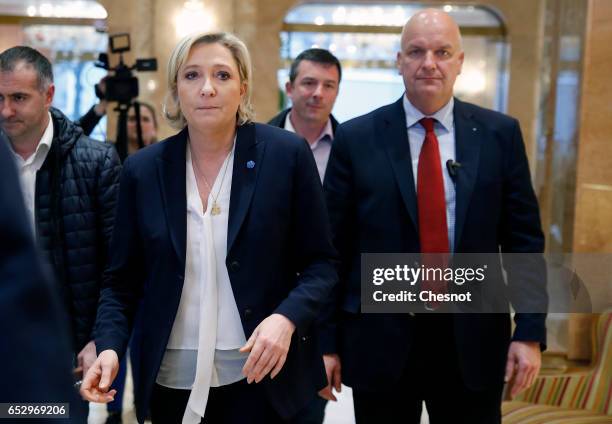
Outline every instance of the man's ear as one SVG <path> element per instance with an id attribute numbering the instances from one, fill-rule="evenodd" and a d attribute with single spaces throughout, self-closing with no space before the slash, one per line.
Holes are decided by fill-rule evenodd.
<path id="1" fill-rule="evenodd" d="M 401 53 L 402 52 L 398 51 L 396 57 L 396 67 L 399 75 L 401 75 Z"/>
<path id="2" fill-rule="evenodd" d="M 288 96 L 291 97 L 292 93 L 293 85 L 291 82 L 292 81 L 287 81 L 285 85 L 285 90 Z"/>
<path id="3" fill-rule="evenodd" d="M 458 58 L 460 64 L 459 68 L 458 75 L 461 74 L 462 70 L 462 68 L 464 60 L 464 53 L 462 50 Z"/>
<path id="4" fill-rule="evenodd" d="M 47 88 L 45 94 L 45 105 L 48 109 L 51 105 L 54 97 L 55 87 L 53 83 L 51 83 Z"/>

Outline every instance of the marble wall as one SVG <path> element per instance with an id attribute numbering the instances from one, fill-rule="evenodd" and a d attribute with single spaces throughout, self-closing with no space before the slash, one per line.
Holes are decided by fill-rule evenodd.
<path id="1" fill-rule="evenodd" d="M 0 26 L 0 51 L 3 51 L 13 46 L 23 44 L 23 32 L 21 29 L 21 25 L 17 24 L 4 24 Z"/>
<path id="2" fill-rule="evenodd" d="M 578 151 L 573 251 L 581 253 L 612 253 L 612 142 L 612 85 L 609 80 L 612 69 L 612 54 L 610 54 L 610 40 L 612 40 L 612 2 L 605 0 L 589 0 L 580 108 L 580 122 Z M 592 319 L 591 315 L 574 315 L 569 321 L 570 344 L 569 349 L 570 356 L 576 358 L 590 358 L 590 339 L 579 336 L 589 331 Z M 599 296 L 607 296 L 610 302 L 610 287 L 603 287 Z"/>
<path id="3" fill-rule="evenodd" d="M 612 2 L 605 0 L 589 0 L 590 5 L 588 14 L 582 89 L 577 172 L 577 189 L 574 236 L 574 252 L 612 252 L 612 145 L 610 141 L 612 136 L 612 85 L 610 81 L 610 73 L 612 69 L 612 55 L 610 51 L 610 42 L 612 38 Z"/>

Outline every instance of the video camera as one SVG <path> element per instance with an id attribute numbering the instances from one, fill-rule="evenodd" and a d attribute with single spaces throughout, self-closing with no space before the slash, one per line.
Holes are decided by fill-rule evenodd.
<path id="1" fill-rule="evenodd" d="M 111 101 L 115 101 L 121 104 L 130 104 L 139 94 L 139 87 L 137 77 L 133 75 L 132 71 L 157 71 L 157 61 L 155 58 L 143 59 L 137 59 L 135 64 L 130 67 L 126 65 L 123 60 L 123 52 L 130 51 L 130 36 L 127 32 L 109 36 L 110 48 L 111 53 L 120 53 L 119 64 L 112 69 L 109 64 L 109 58 L 107 53 L 100 53 L 98 60 L 94 65 L 114 73 L 105 79 L 106 88 L 106 92 L 102 93 L 97 85 L 96 88 L 96 94 L 99 98 Z"/>
<path id="2" fill-rule="evenodd" d="M 118 103 L 114 110 L 118 112 L 117 131 L 115 146 L 121 160 L 125 159 L 128 153 L 127 124 L 128 108 L 134 107 L 136 119 L 138 143 L 139 147 L 143 147 L 142 132 L 140 121 L 140 108 L 139 103 L 133 100 L 139 96 L 139 86 L 137 77 L 133 75 L 132 71 L 157 71 L 157 62 L 156 58 L 144 59 L 137 59 L 135 65 L 127 66 L 124 62 L 122 53 L 130 50 L 130 36 L 127 32 L 109 36 L 110 48 L 111 53 L 119 53 L 119 63 L 115 68 L 110 68 L 108 54 L 101 53 L 95 66 L 111 71 L 113 75 L 107 76 L 104 80 L 106 88 L 104 94 L 100 89 L 99 84 L 95 87 L 98 98 L 109 101 L 114 101 Z"/>

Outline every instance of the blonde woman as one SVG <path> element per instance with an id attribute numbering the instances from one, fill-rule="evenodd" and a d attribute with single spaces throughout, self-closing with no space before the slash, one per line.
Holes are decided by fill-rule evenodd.
<path id="1" fill-rule="evenodd" d="M 337 278 L 323 195 L 314 159 L 305 141 L 285 131 L 251 121 L 251 66 L 248 52 L 242 41 L 227 33 L 193 35 L 181 41 L 172 54 L 168 68 L 169 92 L 163 114 L 181 132 L 128 158 L 124 166 L 110 263 L 105 274 L 97 320 L 99 356 L 81 386 L 84 399 L 108 403 L 115 393 L 109 389 L 126 346 L 136 300 L 143 296 L 143 343 L 140 361 L 142 378 L 135 383 L 139 423 L 149 407 L 153 423 L 238 423 L 285 423 L 326 385 L 324 366 L 315 342 L 313 321 Z"/>

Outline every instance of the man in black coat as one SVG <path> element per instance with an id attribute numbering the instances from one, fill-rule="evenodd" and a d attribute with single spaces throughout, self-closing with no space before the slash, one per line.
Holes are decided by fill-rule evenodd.
<path id="1" fill-rule="evenodd" d="M 311 48 L 300 53 L 291 64 L 288 81 L 285 87 L 287 95 L 292 101 L 292 107 L 282 111 L 267 123 L 294 132 L 307 140 L 315 159 L 320 177 L 323 182 L 335 131 L 339 124 L 331 113 L 338 94 L 341 77 L 341 65 L 338 59 L 328 50 L 317 48 Z M 339 392 L 341 388 L 339 356 L 334 352 L 329 350 L 325 343 L 321 341 L 319 346 L 324 359 L 329 384 L 298 416 L 295 421 L 300 424 L 319 424 L 323 423 L 326 400 L 337 401 L 331 390 L 333 386 Z"/>
<path id="2" fill-rule="evenodd" d="M 340 125 L 331 154 L 324 183 L 335 245 L 341 256 L 337 303 L 337 331 L 328 334 L 342 360 L 342 381 L 353 388 L 356 423 L 420 423 L 422 405 L 425 401 L 431 423 L 501 423 L 501 402 L 504 380 L 509 381 L 512 394 L 529 387 L 537 375 L 545 342 L 546 272 L 542 255 L 544 244 L 537 201 L 531 183 L 528 163 L 518 121 L 505 115 L 454 99 L 453 86 L 464 58 L 459 27 L 449 15 L 434 8 L 416 13 L 404 27 L 396 62 L 407 91 L 398 101 Z M 361 291 L 362 253 L 434 253 L 454 260 L 466 253 L 495 254 L 481 290 L 495 289 L 503 298 L 504 288 L 499 252 L 503 254 L 509 289 L 520 295 L 511 298 L 516 309 L 515 328 L 512 334 L 507 298 L 494 313 L 425 313 L 427 309 L 445 310 L 434 304 L 419 304 L 422 314 L 363 313 Z M 528 269 L 509 267 L 506 259 L 519 253 L 534 262 Z M 522 310 L 514 301 L 527 298 L 541 308 Z M 445 290 L 454 290 L 458 282 L 452 281 Z M 423 292 L 429 291 L 421 281 Z"/>
<path id="3" fill-rule="evenodd" d="M 114 219 L 114 211 L 118 189 L 120 165 L 116 152 L 111 145 L 91 140 L 84 136 L 81 129 L 68 120 L 61 112 L 51 107 L 54 91 L 52 68 L 48 60 L 37 51 L 26 46 L 17 46 L 0 53 L 0 125 L 6 134 L 19 172 L 21 187 L 32 232 L 54 271 L 59 291 L 71 323 L 75 366 L 87 369 L 95 359 L 94 327 L 100 288 L 100 280 L 105 263 Z"/>

